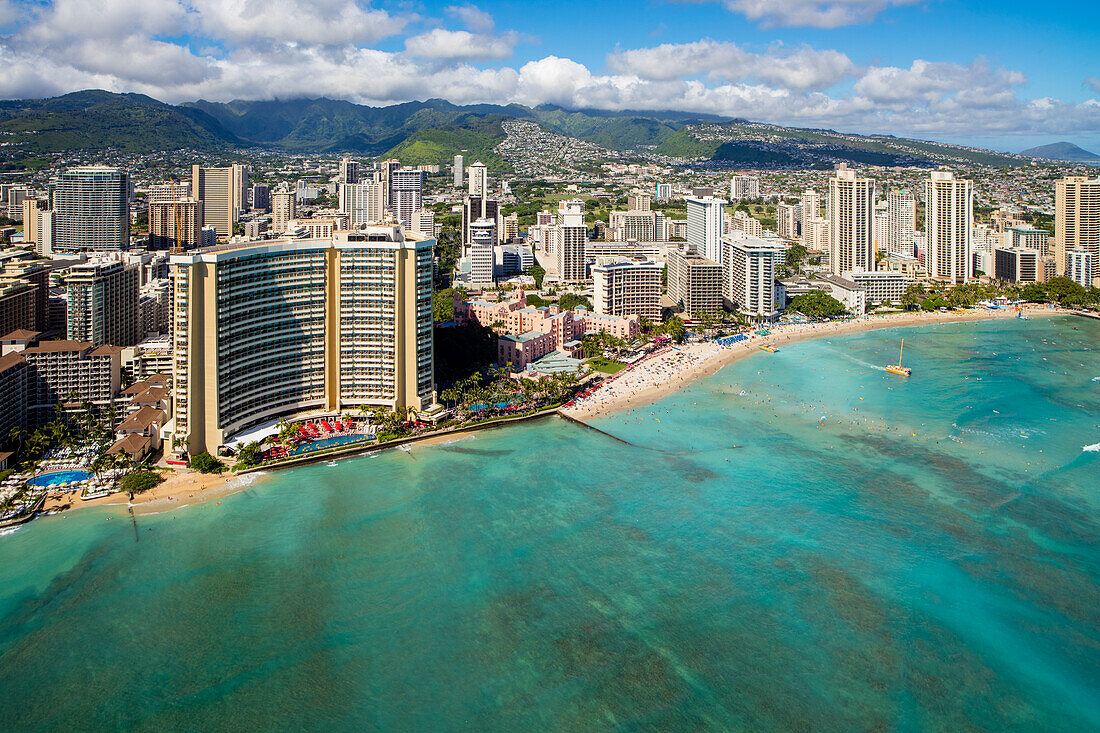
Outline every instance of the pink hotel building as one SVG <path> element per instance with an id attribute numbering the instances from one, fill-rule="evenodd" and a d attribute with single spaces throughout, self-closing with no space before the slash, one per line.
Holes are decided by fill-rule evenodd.
<path id="1" fill-rule="evenodd" d="M 454 318 L 458 323 L 476 322 L 498 333 L 498 364 L 512 363 L 514 369 L 518 370 L 556 350 L 579 358 L 579 341 L 586 332 L 607 332 L 616 338 L 630 339 L 640 334 L 640 316 L 630 315 L 620 317 L 590 313 L 584 308 L 562 311 L 557 304 L 539 308 L 526 305 L 526 297 L 523 289 L 515 288 L 507 299 L 489 300 L 482 298 L 465 301 L 456 295 L 454 303 Z"/>

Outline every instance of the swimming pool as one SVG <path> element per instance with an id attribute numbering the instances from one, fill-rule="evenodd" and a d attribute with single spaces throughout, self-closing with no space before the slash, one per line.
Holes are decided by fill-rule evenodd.
<path id="1" fill-rule="evenodd" d="M 294 456 L 314 452 L 330 448 L 368 441 L 367 436 L 360 434 L 350 434 L 352 435 L 336 436 L 325 439 L 299 444 L 289 451 L 287 455 Z"/>
<path id="2" fill-rule="evenodd" d="M 55 486 L 64 483 L 69 483 L 86 480 L 92 476 L 89 472 L 82 470 L 69 470 L 42 474 L 31 479 L 26 483 L 37 486 Z"/>

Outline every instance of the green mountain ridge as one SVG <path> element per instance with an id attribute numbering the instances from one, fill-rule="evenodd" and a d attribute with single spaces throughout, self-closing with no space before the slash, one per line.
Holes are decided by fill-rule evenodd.
<path id="1" fill-rule="evenodd" d="M 881 135 L 856 135 L 827 130 L 785 127 L 711 115 L 669 111 L 566 109 L 553 105 L 537 106 L 480 104 L 460 106 L 439 98 L 375 107 L 326 98 L 281 100 L 213 102 L 202 100 L 172 106 L 141 94 L 117 94 L 100 90 L 84 90 L 49 99 L 0 101 L 0 141 L 8 143 L 0 154 L 0 163 L 55 152 L 114 149 L 137 153 L 187 149 L 225 152 L 252 146 L 295 153 L 351 154 L 395 157 L 409 164 L 446 164 L 458 152 L 505 172 L 511 167 L 494 150 L 505 135 L 500 123 L 509 118 L 532 120 L 549 132 L 577 138 L 617 151 L 647 150 L 706 166 L 825 167 L 842 160 L 879 165 L 930 165 L 968 163 L 1000 166 L 1021 164 L 1027 158 L 985 150 Z"/>
<path id="2" fill-rule="evenodd" d="M 215 119 L 198 109 L 169 105 L 142 94 L 115 94 L 99 90 L 88 90 L 43 100 L 18 100 L 0 101 L 0 135 L 25 155 L 75 150 L 118 149 L 126 152 L 141 153 L 188 148 L 202 150 L 215 150 L 248 145 L 245 141 L 226 129 Z"/>

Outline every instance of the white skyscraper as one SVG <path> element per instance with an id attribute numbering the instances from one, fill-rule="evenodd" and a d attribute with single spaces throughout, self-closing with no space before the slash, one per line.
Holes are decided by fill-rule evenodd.
<path id="1" fill-rule="evenodd" d="M 384 184 L 379 181 L 342 185 L 339 190 L 339 209 L 349 216 L 349 228 L 357 228 L 364 224 L 381 222 L 384 217 Z"/>
<path id="2" fill-rule="evenodd" d="M 755 199 L 760 197 L 759 179 L 755 176 L 742 175 L 738 175 L 731 178 L 730 189 L 730 195 L 732 200 Z"/>
<path id="3" fill-rule="evenodd" d="M 555 234 L 554 250 L 557 258 L 559 277 L 564 281 L 575 281 L 584 280 L 586 276 L 586 255 L 587 229 L 584 218 L 585 210 L 583 200 L 567 200 L 559 203 L 558 219 Z"/>
<path id="4" fill-rule="evenodd" d="M 811 189 L 807 189 L 802 192 L 801 198 L 800 223 L 800 231 L 804 246 L 810 247 L 806 242 L 807 234 L 809 227 L 808 225 L 811 220 L 821 218 L 820 213 L 820 197 L 818 193 Z"/>
<path id="5" fill-rule="evenodd" d="M 754 318 L 773 319 L 777 314 L 778 309 L 775 299 L 775 264 L 785 256 L 785 247 L 776 242 L 736 233 L 722 240 L 723 254 L 722 265 L 724 272 L 725 298 L 744 314 Z"/>
<path id="6" fill-rule="evenodd" d="M 721 248 L 723 208 L 727 201 L 711 197 L 698 198 L 690 197 L 686 199 L 687 211 L 687 242 L 695 252 L 713 261 L 721 261 Z"/>
<path id="7" fill-rule="evenodd" d="M 913 238 L 916 228 L 916 220 L 915 216 L 916 208 L 915 200 L 911 193 L 903 190 L 890 192 L 887 197 L 887 215 L 884 248 L 887 253 L 899 253 L 911 256 L 913 252 Z"/>
<path id="8" fill-rule="evenodd" d="M 971 279 L 973 271 L 972 252 L 973 202 L 972 187 L 970 180 L 956 179 L 950 171 L 933 171 L 925 184 L 925 231 L 927 240 L 926 267 L 930 277 L 960 283 Z"/>
<path id="9" fill-rule="evenodd" d="M 464 160 L 463 155 L 459 154 L 454 156 L 453 165 L 453 185 L 456 187 L 462 187 L 464 180 Z"/>
<path id="10" fill-rule="evenodd" d="M 837 275 L 854 271 L 873 271 L 875 264 L 873 237 L 873 223 L 875 184 L 873 179 L 859 177 L 856 171 L 840 166 L 829 182 L 828 215 L 829 225 L 830 270 Z"/>
<path id="11" fill-rule="evenodd" d="M 468 186 L 468 194 L 472 197 L 487 197 L 489 190 L 487 167 L 478 160 L 468 168 L 467 171 L 469 177 Z"/>
<path id="12" fill-rule="evenodd" d="M 497 237 L 495 220 L 482 218 L 476 220 L 470 224 L 470 235 L 471 239 L 469 248 L 470 278 L 472 283 L 490 283 L 494 281 L 495 247 Z"/>

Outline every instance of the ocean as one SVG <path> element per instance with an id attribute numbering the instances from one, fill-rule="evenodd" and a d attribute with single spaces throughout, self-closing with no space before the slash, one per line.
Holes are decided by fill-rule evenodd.
<path id="1" fill-rule="evenodd" d="M 1055 317 L 885 330 L 785 345 L 776 354 L 759 353 L 650 406 L 593 421 L 602 433 L 555 417 L 454 440 L 281 471 L 229 497 L 133 519 L 124 507 L 80 510 L 40 519 L 0 537 L 0 727 L 6 730 L 90 729 L 561 730 L 1095 730 L 1100 727 L 1100 380 L 1100 321 Z M 881 365 L 895 361 L 902 336 L 910 379 L 886 374 Z"/>

